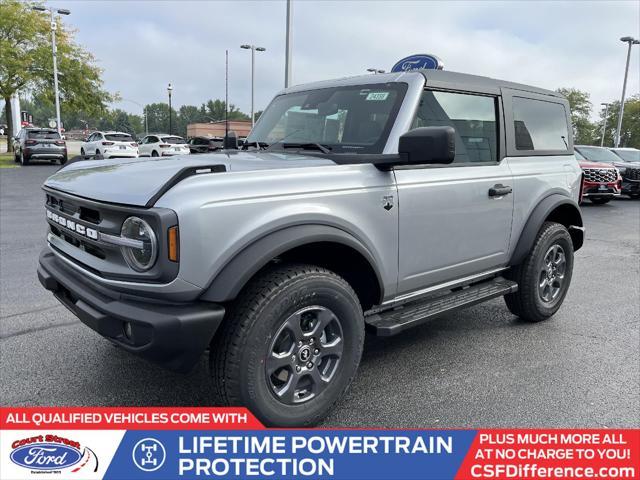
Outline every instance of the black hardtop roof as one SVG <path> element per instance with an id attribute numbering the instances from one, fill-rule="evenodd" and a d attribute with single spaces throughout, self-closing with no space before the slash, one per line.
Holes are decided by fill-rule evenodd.
<path id="1" fill-rule="evenodd" d="M 425 76 L 428 85 L 433 85 L 441 83 L 450 86 L 459 86 L 461 89 L 475 87 L 481 89 L 491 89 L 506 88 L 561 98 L 565 97 L 557 92 L 528 85 L 491 78 L 463 73 L 443 70 L 423 69 L 418 71 Z"/>

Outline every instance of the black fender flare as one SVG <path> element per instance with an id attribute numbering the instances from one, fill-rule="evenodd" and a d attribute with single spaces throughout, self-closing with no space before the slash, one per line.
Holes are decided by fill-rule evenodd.
<path id="1" fill-rule="evenodd" d="M 268 234 L 258 239 L 236 254 L 217 274 L 200 298 L 201 300 L 213 302 L 223 302 L 235 299 L 245 285 L 255 274 L 272 260 L 282 254 L 294 248 L 318 242 L 328 242 L 341 244 L 352 248 L 361 254 L 369 263 L 376 275 L 382 298 L 384 294 L 384 285 L 381 275 L 374 257 L 366 246 L 352 235 L 345 231 L 328 225 L 312 224 L 307 224 L 287 227 Z"/>
<path id="2" fill-rule="evenodd" d="M 570 214 L 566 221 L 562 222 L 568 228 L 571 235 L 574 247 L 574 251 L 580 249 L 584 240 L 584 231 L 581 213 L 578 204 L 573 200 L 563 195 L 556 193 L 544 198 L 533 210 L 529 216 L 521 233 L 517 244 L 510 259 L 509 265 L 517 265 L 521 263 L 531 249 L 535 240 L 537 234 L 545 221 L 554 211 L 560 207 L 567 210 Z"/>

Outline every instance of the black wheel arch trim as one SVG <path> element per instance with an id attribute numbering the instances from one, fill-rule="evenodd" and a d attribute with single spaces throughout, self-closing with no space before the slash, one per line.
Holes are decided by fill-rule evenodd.
<path id="1" fill-rule="evenodd" d="M 571 222 L 566 222 L 570 233 L 575 251 L 581 248 L 584 240 L 584 230 L 582 218 L 579 206 L 575 201 L 570 198 L 560 194 L 555 193 L 546 197 L 538 203 L 529 216 L 523 228 L 510 260 L 509 265 L 517 265 L 521 263 L 531 249 L 533 245 L 538 232 L 544 223 L 556 209 L 560 207 L 570 209 L 571 213 L 574 217 Z"/>
<path id="2" fill-rule="evenodd" d="M 319 224 L 307 224 L 287 227 L 270 233 L 256 240 L 235 255 L 220 271 L 205 290 L 200 299 L 205 301 L 216 302 L 223 302 L 233 300 L 250 279 L 261 269 L 278 256 L 297 247 L 321 242 L 336 243 L 352 248 L 362 255 L 370 265 L 376 276 L 380 291 L 380 302 L 384 296 L 384 284 L 374 256 L 365 245 L 349 233 L 336 227 Z"/>

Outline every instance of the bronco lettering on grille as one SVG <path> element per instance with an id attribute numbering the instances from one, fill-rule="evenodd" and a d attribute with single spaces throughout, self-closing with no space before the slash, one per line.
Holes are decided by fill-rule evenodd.
<path id="1" fill-rule="evenodd" d="M 73 220 L 64 217 L 60 215 L 49 210 L 46 210 L 46 214 L 47 218 L 59 225 L 78 234 L 85 236 L 90 239 L 98 240 L 98 231 L 94 229 L 86 227 L 83 225 L 78 223 Z"/>

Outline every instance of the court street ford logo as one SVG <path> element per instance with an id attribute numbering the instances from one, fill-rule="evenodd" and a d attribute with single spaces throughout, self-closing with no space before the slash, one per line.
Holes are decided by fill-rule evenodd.
<path id="1" fill-rule="evenodd" d="M 444 65 L 442 61 L 437 56 L 429 54 L 416 54 L 404 58 L 399 61 L 392 67 L 391 72 L 403 72 L 421 69 L 435 69 L 439 70 L 443 69 Z"/>
<path id="2" fill-rule="evenodd" d="M 83 455 L 79 449 L 79 443 L 51 435 L 44 437 L 41 435 L 36 437 L 27 438 L 15 441 L 12 445 L 14 448 L 10 455 L 10 460 L 15 464 L 31 470 L 48 471 L 59 471 L 77 464 L 82 459 Z M 56 437 L 60 442 L 56 441 L 51 437 Z"/>

